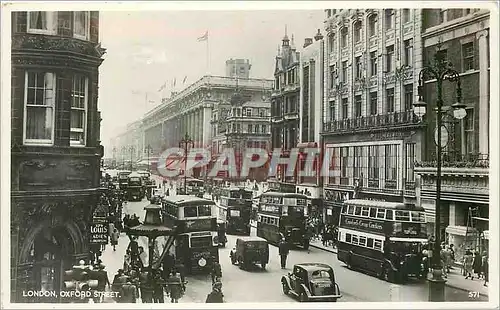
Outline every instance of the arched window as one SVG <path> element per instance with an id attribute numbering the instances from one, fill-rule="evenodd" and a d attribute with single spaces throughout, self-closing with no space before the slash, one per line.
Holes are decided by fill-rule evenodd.
<path id="1" fill-rule="evenodd" d="M 329 51 L 330 53 L 335 51 L 336 40 L 335 39 L 336 34 L 334 33 L 330 33 L 328 36 L 329 43 L 328 41 L 329 47 Z"/>
<path id="2" fill-rule="evenodd" d="M 370 15 L 370 16 L 368 20 L 369 24 L 369 36 L 371 37 L 376 35 L 378 20 L 378 16 L 375 14 Z"/>
<path id="3" fill-rule="evenodd" d="M 353 32 L 354 38 L 354 42 L 356 43 L 361 41 L 362 33 L 361 35 L 362 29 L 362 25 L 361 21 L 357 21 L 354 23 Z"/>
<path id="4" fill-rule="evenodd" d="M 348 31 L 347 27 L 343 27 L 341 30 L 341 47 L 343 48 L 347 47 L 348 37 Z"/>

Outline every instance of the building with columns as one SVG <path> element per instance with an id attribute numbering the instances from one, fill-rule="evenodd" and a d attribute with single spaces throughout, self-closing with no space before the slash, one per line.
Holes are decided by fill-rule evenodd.
<path id="1" fill-rule="evenodd" d="M 292 35 L 291 43 L 285 29 L 285 34 L 282 40 L 282 44 L 278 51 L 275 62 L 274 80 L 274 88 L 272 93 L 271 106 L 271 143 L 272 149 L 282 148 L 282 157 L 287 157 L 289 151 L 297 146 L 299 135 L 299 98 L 300 94 L 299 71 L 299 66 L 300 54 L 296 49 Z M 276 177 L 268 180 L 270 188 L 276 190 L 283 192 L 296 192 L 296 173 L 292 176 L 285 176 L 286 165 L 279 165 Z"/>
<path id="2" fill-rule="evenodd" d="M 423 57 L 425 64 L 431 61 L 436 53 L 443 53 L 460 74 L 462 93 L 462 100 L 466 105 L 467 116 L 463 119 L 457 120 L 447 115 L 443 116 L 443 125 L 447 128 L 448 138 L 444 141 L 443 156 L 441 198 L 441 239 L 455 244 L 457 261 L 461 258 L 466 247 L 478 250 L 488 250 L 489 188 L 489 116 L 490 96 L 489 21 L 490 11 L 483 9 L 462 9 L 423 9 L 423 29 L 422 33 Z M 416 172 L 420 177 L 419 195 L 421 204 L 427 211 L 427 219 L 433 232 L 434 224 L 436 189 L 436 147 L 434 142 L 435 118 L 436 87 L 435 80 L 427 80 L 424 85 L 423 99 L 427 104 L 426 122 L 427 128 L 422 146 L 422 161 L 417 163 Z M 443 85 L 443 106 L 449 106 L 456 102 L 456 84 L 445 81 Z"/>
<path id="3" fill-rule="evenodd" d="M 299 69 L 300 85 L 299 114 L 299 134 L 298 138 L 299 142 L 297 147 L 302 150 L 305 148 L 318 148 L 320 144 L 320 136 L 322 121 L 322 111 L 324 92 L 324 40 L 319 28 L 314 37 L 306 38 L 301 53 Z M 321 179 L 318 173 L 318 163 L 321 157 L 320 154 L 315 154 L 314 175 L 310 176 L 305 174 L 298 173 L 296 189 L 297 193 L 305 194 L 308 198 L 309 214 L 317 212 L 318 215 L 323 213 L 322 204 L 322 194 Z M 306 164 L 307 156 L 304 152 L 299 159 L 299 167 L 302 171 Z"/>
<path id="4" fill-rule="evenodd" d="M 421 11 L 413 9 L 328 9 L 326 13 L 325 79 L 323 113 L 322 143 L 324 148 L 325 156 L 331 156 L 331 168 L 334 176 L 324 178 L 324 189 L 325 207 L 332 210 L 329 221 L 336 224 L 343 201 L 354 197 L 387 201 L 416 203 L 414 161 L 420 159 L 419 152 L 423 122 L 413 112 L 413 103 L 416 98 L 419 71 L 422 67 L 421 38 Z"/>
<path id="5" fill-rule="evenodd" d="M 212 145 L 212 116 L 214 107 L 229 102 L 234 94 L 236 87 L 246 95 L 251 102 L 261 102 L 263 96 L 269 96 L 272 80 L 248 78 L 238 79 L 220 76 L 212 76 L 208 75 L 201 78 L 178 93 L 174 93 L 168 98 L 164 98 L 161 104 L 147 113 L 140 119 L 133 123 L 128 125 L 126 130 L 114 139 L 117 155 L 123 148 L 130 157 L 130 151 L 126 148 L 133 144 L 134 150 L 142 150 L 136 160 L 147 161 L 148 151 L 150 156 L 149 160 L 154 172 L 154 168 L 161 152 L 170 147 L 177 147 L 187 133 L 193 141 L 195 147 L 211 149 Z M 201 172 L 196 170 L 194 176 L 199 177 Z"/>

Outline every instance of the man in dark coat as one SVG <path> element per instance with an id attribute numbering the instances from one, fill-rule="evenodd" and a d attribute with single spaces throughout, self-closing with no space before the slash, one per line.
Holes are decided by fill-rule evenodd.
<path id="1" fill-rule="evenodd" d="M 128 280 L 127 283 L 122 286 L 121 301 L 123 303 L 136 303 L 137 295 L 137 287 Z"/>
<path id="2" fill-rule="evenodd" d="M 131 259 L 133 262 L 139 259 L 139 247 L 137 242 L 136 237 L 130 237 L 130 241 L 129 245 L 127 249 L 130 253 Z"/>
<path id="3" fill-rule="evenodd" d="M 98 280 L 97 291 L 102 292 L 106 291 L 105 290 L 106 285 L 110 286 L 111 285 L 109 281 L 108 275 L 104 265 L 102 264 L 100 264 L 97 271 L 95 272 L 97 280 Z M 104 301 L 100 298 L 97 299 L 99 299 L 98 302 L 102 302 Z"/>
<path id="4" fill-rule="evenodd" d="M 213 287 L 212 292 L 211 292 L 207 295 L 206 302 L 207 303 L 222 303 L 224 302 L 223 298 L 224 296 L 221 289 L 222 287 L 222 283 L 220 282 L 215 282 L 213 285 Z"/>
<path id="5" fill-rule="evenodd" d="M 286 267 L 286 263 L 287 257 L 289 253 L 289 247 L 286 241 L 284 240 L 282 240 L 279 244 L 279 253 L 281 261 L 281 269 L 285 269 Z"/>

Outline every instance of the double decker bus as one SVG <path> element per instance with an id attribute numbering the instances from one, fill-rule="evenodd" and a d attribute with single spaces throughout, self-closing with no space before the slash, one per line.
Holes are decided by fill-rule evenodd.
<path id="1" fill-rule="evenodd" d="M 174 246 L 170 248 L 171 253 L 184 264 L 188 274 L 206 273 L 209 272 L 214 262 L 219 262 L 219 257 L 217 235 L 217 219 L 215 205 L 213 201 L 193 196 L 181 195 L 165 197 L 162 203 L 162 214 L 164 225 L 171 228 L 175 228 L 176 236 Z"/>
<path id="2" fill-rule="evenodd" d="M 423 244 L 427 242 L 426 226 L 424 208 L 410 204 L 354 199 L 344 201 L 339 220 L 338 243 L 337 257 L 350 268 L 361 270 L 375 275 L 390 282 L 405 282 L 409 276 L 424 277 L 422 250 Z"/>
<path id="3" fill-rule="evenodd" d="M 252 202 L 253 192 L 244 188 L 230 187 L 232 188 L 221 189 L 221 202 L 218 206 L 218 218 L 219 222 L 225 224 L 225 231 L 229 234 L 233 234 L 250 235 L 250 220 L 252 208 Z"/>
<path id="4" fill-rule="evenodd" d="M 184 185 L 183 183 L 179 189 L 179 192 L 183 195 L 190 195 L 195 196 L 201 198 L 203 198 L 205 191 L 204 187 L 205 183 L 203 180 L 192 178 L 188 178 L 184 181 L 181 181 L 186 183 L 186 193 L 184 193 Z"/>
<path id="5" fill-rule="evenodd" d="M 260 197 L 257 215 L 257 236 L 261 237 L 267 240 L 271 243 L 276 244 L 284 237 L 286 242 L 290 244 L 302 246 L 304 249 L 308 249 L 310 240 L 306 232 L 306 226 L 307 218 L 304 211 L 307 207 L 307 196 L 302 194 L 291 193 L 265 192 Z"/>

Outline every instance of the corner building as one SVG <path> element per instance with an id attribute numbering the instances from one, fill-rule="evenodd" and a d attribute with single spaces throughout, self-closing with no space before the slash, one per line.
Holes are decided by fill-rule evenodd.
<path id="1" fill-rule="evenodd" d="M 325 87 L 324 91 L 322 141 L 326 156 L 331 156 L 331 176 L 324 177 L 324 195 L 328 223 L 338 223 L 338 217 L 343 201 L 354 197 L 375 200 L 416 203 L 414 161 L 420 159 L 421 130 L 423 123 L 413 112 L 413 103 L 416 98 L 418 82 L 418 74 L 422 66 L 421 41 L 421 10 L 407 9 L 346 9 L 326 9 Z"/>
<path id="2" fill-rule="evenodd" d="M 12 13 L 11 118 L 11 302 L 60 302 L 57 297 L 49 298 L 23 297 L 23 291 L 58 291 L 62 288 L 63 272 L 80 260 L 88 258 L 89 224 L 93 211 L 99 202 L 100 165 L 103 149 L 100 143 L 100 113 L 98 109 L 98 69 L 105 51 L 98 42 L 99 18 L 98 12 L 62 12 L 32 11 Z"/>
<path id="3" fill-rule="evenodd" d="M 435 53 L 442 53 L 453 65 L 453 69 L 459 72 L 462 92 L 462 101 L 466 106 L 466 117 L 459 121 L 447 113 L 443 114 L 443 124 L 448 134 L 443 140 L 443 145 L 440 210 L 441 214 L 441 240 L 455 245 L 455 259 L 460 262 L 464 252 L 468 248 L 480 252 L 488 250 L 489 230 L 489 143 L 490 71 L 489 10 L 481 9 L 429 9 L 423 10 L 423 57 L 426 64 L 432 61 Z M 423 98 L 427 105 L 425 118 L 427 125 L 422 146 L 422 161 L 418 162 L 415 170 L 420 179 L 419 196 L 420 203 L 426 210 L 429 233 L 434 235 L 436 187 L 436 148 L 434 134 L 436 126 L 436 114 L 433 110 L 437 99 L 436 80 L 425 81 Z M 456 84 L 445 81 L 442 89 L 444 110 L 456 102 Z"/>

